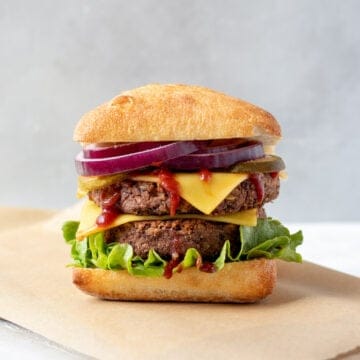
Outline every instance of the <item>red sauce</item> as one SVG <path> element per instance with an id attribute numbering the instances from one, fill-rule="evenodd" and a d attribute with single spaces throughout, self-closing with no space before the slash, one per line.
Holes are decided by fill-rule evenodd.
<path id="1" fill-rule="evenodd" d="M 180 263 L 181 262 L 179 258 L 174 258 L 169 261 L 165 267 L 164 272 L 164 277 L 168 279 L 169 279 L 172 277 L 173 273 L 173 269 L 177 267 Z M 181 270 L 178 272 L 181 272 L 182 268 Z"/>
<path id="2" fill-rule="evenodd" d="M 116 218 L 118 215 L 118 213 L 112 210 L 104 208 L 99 216 L 98 216 L 96 220 L 96 224 L 101 227 L 104 227 L 111 224 Z"/>
<path id="3" fill-rule="evenodd" d="M 279 172 L 270 172 L 270 176 L 273 178 L 276 178 L 279 174 Z"/>
<path id="4" fill-rule="evenodd" d="M 199 270 L 205 272 L 209 273 L 213 273 L 217 271 L 217 270 L 214 264 L 209 262 L 205 262 L 200 266 Z"/>
<path id="5" fill-rule="evenodd" d="M 199 173 L 200 174 L 200 178 L 203 182 L 204 181 L 208 183 L 211 179 L 212 177 L 212 173 L 207 169 L 201 169 Z"/>
<path id="6" fill-rule="evenodd" d="M 177 267 L 177 272 L 181 272 L 183 267 L 178 265 L 182 262 L 181 261 L 179 253 L 181 253 L 181 240 L 176 237 L 171 240 L 171 248 L 172 258 L 167 264 L 165 267 L 164 272 L 164 277 L 168 279 L 172 277 L 173 271 L 174 268 Z"/>
<path id="7" fill-rule="evenodd" d="M 177 252 L 173 252 L 172 257 L 172 258 L 167 264 L 165 267 L 164 272 L 164 277 L 168 279 L 172 277 L 174 268 L 177 268 L 177 272 L 180 273 L 183 269 L 181 265 L 180 266 L 181 260 L 179 255 Z M 196 263 L 195 265 L 200 271 L 209 273 L 213 273 L 217 271 L 216 267 L 213 263 L 209 262 L 202 262 L 202 260 L 201 256 L 196 259 Z M 179 240 L 175 238 L 174 241 L 174 246 L 177 247 L 178 245 L 177 243 Z"/>
<path id="8" fill-rule="evenodd" d="M 259 203 L 263 203 L 262 202 L 264 199 L 265 192 L 264 189 L 264 185 L 261 179 L 259 174 L 255 173 L 251 174 L 250 173 L 249 179 L 255 187 L 257 195 L 257 199 Z"/>
<path id="9" fill-rule="evenodd" d="M 111 209 L 114 208 L 114 207 L 119 199 L 120 199 L 121 195 L 121 193 L 120 192 L 116 192 L 104 200 L 102 202 L 102 207 L 107 209 Z"/>
<path id="10" fill-rule="evenodd" d="M 101 214 L 97 217 L 96 222 L 97 226 L 104 227 L 110 225 L 116 218 L 119 214 L 115 206 L 117 202 L 121 196 L 121 192 L 116 192 L 104 200 L 102 202 L 102 210 Z"/>
<path id="11" fill-rule="evenodd" d="M 179 184 L 176 180 L 173 173 L 165 169 L 161 169 L 158 173 L 159 179 L 160 179 L 160 183 L 163 188 L 170 193 L 170 215 L 173 216 L 175 215 L 180 201 L 179 190 Z"/>

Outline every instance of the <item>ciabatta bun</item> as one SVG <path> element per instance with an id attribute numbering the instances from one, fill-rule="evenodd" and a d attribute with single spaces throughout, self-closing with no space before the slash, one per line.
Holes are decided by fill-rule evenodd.
<path id="1" fill-rule="evenodd" d="M 230 263 L 225 264 L 223 269 L 214 273 L 204 273 L 195 268 L 184 269 L 181 273 L 175 273 L 170 280 L 163 277 L 136 277 L 123 270 L 118 271 L 86 268 L 73 268 L 73 283 L 84 292 L 100 298 L 112 300 L 153 301 L 200 302 L 249 303 L 257 301 L 271 294 L 276 281 L 276 261 L 262 258 L 253 260 Z"/>
<path id="2" fill-rule="evenodd" d="M 266 145 L 275 145 L 281 136 L 280 126 L 271 114 L 260 108 L 244 101 L 204 87 L 175 84 L 162 85 L 158 84 L 152 84 L 121 93 L 110 101 L 85 114 L 77 124 L 74 134 L 74 140 L 83 143 L 133 142 L 150 141 L 172 141 L 218 139 L 245 137 L 258 139 Z"/>

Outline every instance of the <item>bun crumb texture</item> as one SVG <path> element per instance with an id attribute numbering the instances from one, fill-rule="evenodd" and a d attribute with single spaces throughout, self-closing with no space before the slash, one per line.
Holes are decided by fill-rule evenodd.
<path id="1" fill-rule="evenodd" d="M 133 301 L 164 301 L 187 302 L 211 302 L 234 303 L 251 303 L 262 299 L 271 294 L 276 282 L 276 260 L 260 259 L 254 260 L 244 261 L 225 264 L 223 269 L 214 273 L 204 273 L 195 268 L 184 269 L 181 273 L 176 273 L 169 279 L 162 277 L 145 277 L 133 276 L 124 270 L 110 270 L 83 268 L 73 268 L 73 283 L 79 288 L 86 293 L 103 299 Z"/>
<path id="2" fill-rule="evenodd" d="M 201 86 L 174 84 L 151 84 L 124 92 L 87 113 L 79 121 L 74 132 L 74 140 L 81 143 L 137 142 L 146 141 L 174 141 L 220 139 L 244 137 L 258 139 L 268 145 L 274 145 L 281 138 L 281 129 L 275 118 L 268 112 L 247 102 Z"/>

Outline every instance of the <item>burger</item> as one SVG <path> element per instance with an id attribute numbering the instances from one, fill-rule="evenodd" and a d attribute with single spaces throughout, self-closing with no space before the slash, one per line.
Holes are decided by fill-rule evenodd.
<path id="1" fill-rule="evenodd" d="M 174 84 L 151 84 L 124 92 L 84 115 L 75 128 L 74 139 L 82 145 L 82 149 L 75 159 L 78 176 L 78 196 L 86 198 L 82 208 L 79 221 L 68 221 L 63 226 L 63 236 L 71 248 L 74 284 L 84 292 L 102 299 L 148 301 L 234 302 L 255 302 L 272 293 L 276 280 L 276 259 L 301 263 L 301 255 L 295 250 L 302 242 L 302 231 L 293 234 L 277 220 L 267 216 L 263 206 L 276 199 L 279 193 L 280 179 L 284 177 L 285 163 L 275 152 L 275 146 L 281 137 L 280 126 L 271 114 L 247 102 L 204 87 Z"/>

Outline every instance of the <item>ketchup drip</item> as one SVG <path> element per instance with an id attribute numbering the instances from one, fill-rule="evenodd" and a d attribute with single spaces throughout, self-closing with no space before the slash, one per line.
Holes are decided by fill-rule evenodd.
<path id="1" fill-rule="evenodd" d="M 173 173 L 165 169 L 161 169 L 158 173 L 159 179 L 160 179 L 160 183 L 163 188 L 170 193 L 170 214 L 171 216 L 175 216 L 180 200 L 179 191 L 179 184 L 176 180 Z"/>
<path id="2" fill-rule="evenodd" d="M 177 267 L 177 271 L 179 274 L 182 270 L 182 266 L 178 266 L 181 262 L 180 258 L 179 253 L 181 253 L 181 240 L 176 237 L 172 239 L 171 244 L 171 248 L 172 258 L 167 264 L 165 267 L 164 272 L 164 277 L 168 279 L 170 279 L 171 278 L 173 273 L 173 269 Z"/>
<path id="3" fill-rule="evenodd" d="M 102 207 L 107 209 L 114 208 L 117 202 L 120 198 L 121 197 L 121 193 L 119 192 L 115 192 L 109 197 L 104 200 L 103 198 L 102 201 Z"/>
<path id="4" fill-rule="evenodd" d="M 271 179 L 272 177 L 273 179 L 277 177 L 279 174 L 279 172 L 270 172 Z"/>
<path id="5" fill-rule="evenodd" d="M 217 271 L 217 270 L 214 264 L 209 262 L 205 262 L 200 266 L 199 270 L 205 272 L 209 273 L 213 273 Z"/>
<path id="6" fill-rule="evenodd" d="M 180 263 L 180 260 L 178 259 L 171 259 L 166 265 L 164 271 L 164 277 L 168 279 L 170 279 L 172 277 L 173 273 L 173 269 L 177 267 Z"/>
<path id="7" fill-rule="evenodd" d="M 164 271 L 164 277 L 168 279 L 169 279 L 172 277 L 173 273 L 173 269 L 177 267 L 180 263 L 181 261 L 178 253 L 177 252 L 173 252 L 172 254 L 172 258 L 166 265 Z M 181 266 L 178 270 L 178 272 L 181 272 L 182 270 Z M 177 240 L 176 238 L 175 240 Z"/>
<path id="8" fill-rule="evenodd" d="M 116 192 L 102 202 L 102 210 L 101 214 L 97 217 L 96 222 L 96 224 L 100 227 L 104 227 L 109 225 L 115 220 L 118 215 L 118 213 L 116 209 L 116 204 L 120 197 L 121 197 L 121 193 L 120 192 Z"/>
<path id="9" fill-rule="evenodd" d="M 96 224 L 100 227 L 104 227 L 111 224 L 114 221 L 118 215 L 118 213 L 111 210 L 106 209 L 102 209 L 102 210 L 101 214 L 97 217 L 96 222 Z"/>
<path id="10" fill-rule="evenodd" d="M 264 199 L 265 192 L 264 189 L 264 185 L 261 179 L 259 174 L 253 173 L 254 174 L 250 174 L 249 179 L 255 187 L 255 188 L 257 195 L 257 199 L 259 203 L 262 203 Z"/>
<path id="11" fill-rule="evenodd" d="M 211 179 L 212 177 L 212 173 L 207 169 L 201 169 L 199 173 L 200 177 L 201 180 L 208 183 Z"/>
<path id="12" fill-rule="evenodd" d="M 202 262 L 202 260 L 201 256 L 196 259 L 196 264 L 194 265 L 198 268 L 197 269 L 203 272 L 212 273 L 217 271 L 216 267 L 213 263 L 207 262 Z"/>

